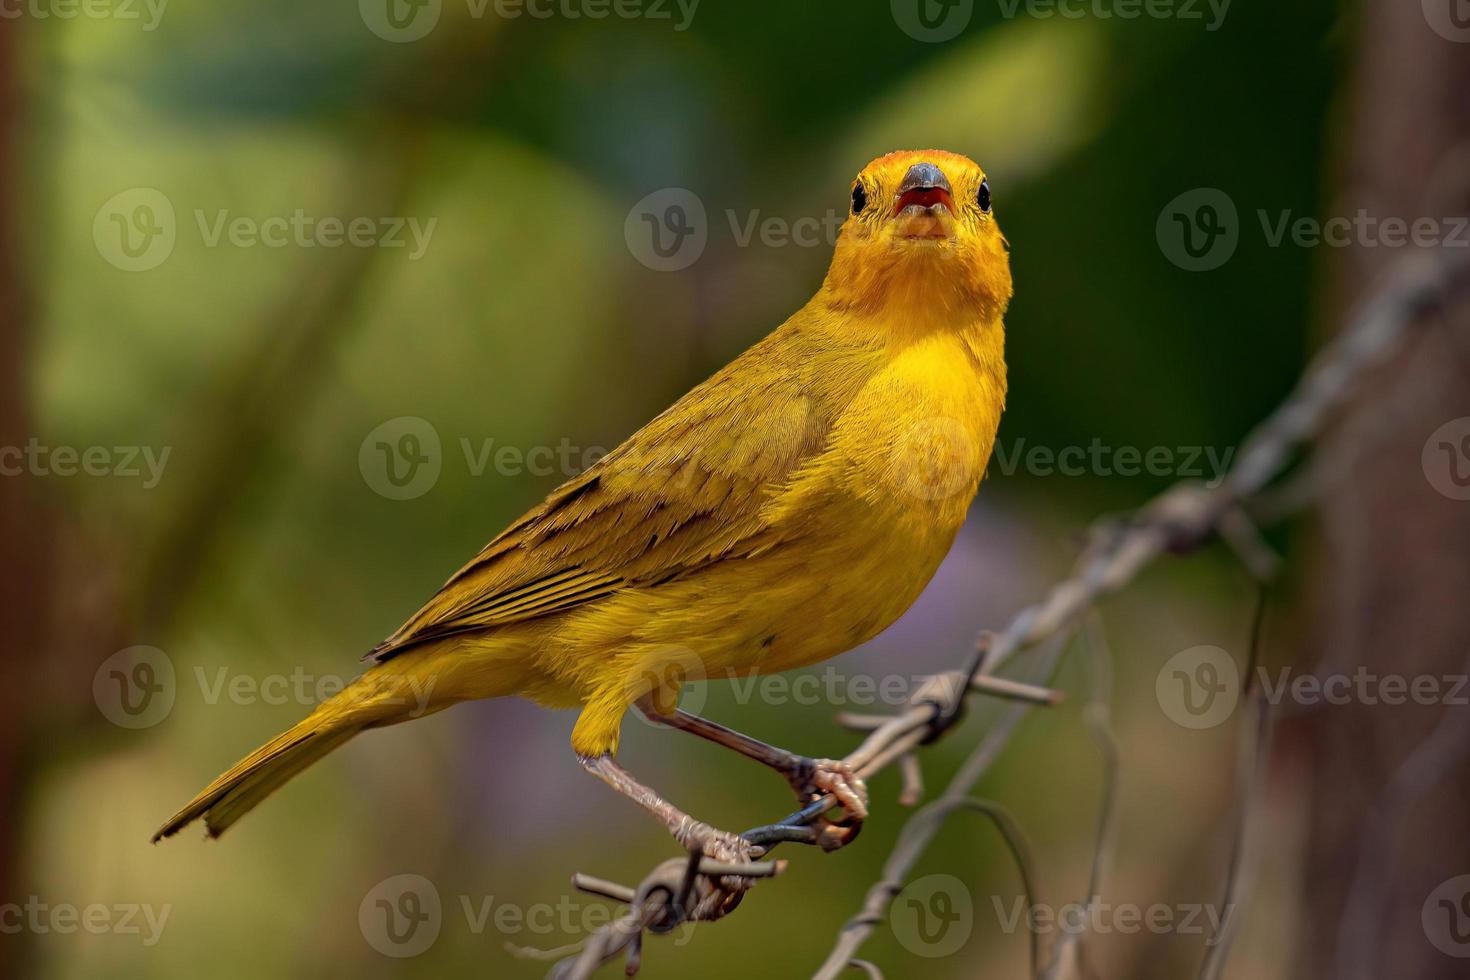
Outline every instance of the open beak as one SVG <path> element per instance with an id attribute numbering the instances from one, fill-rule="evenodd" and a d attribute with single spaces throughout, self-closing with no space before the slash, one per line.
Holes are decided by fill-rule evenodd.
<path id="1" fill-rule="evenodd" d="M 902 193 L 899 198 L 895 210 L 895 215 L 903 213 L 906 209 L 913 207 L 928 211 L 938 205 L 942 205 L 947 209 L 952 209 L 952 198 L 950 192 L 942 188 L 915 188 Z"/>
<path id="2" fill-rule="evenodd" d="M 953 203 L 951 186 L 943 173 L 935 164 L 925 162 L 912 165 L 900 185 L 892 217 L 898 222 L 898 235 L 912 239 L 945 239 L 953 236 Z"/>

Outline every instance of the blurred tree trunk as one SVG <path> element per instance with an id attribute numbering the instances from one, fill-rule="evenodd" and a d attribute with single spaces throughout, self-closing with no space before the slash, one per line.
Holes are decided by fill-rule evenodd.
<path id="1" fill-rule="evenodd" d="M 1381 373 L 1378 388 L 1364 392 L 1327 449 L 1329 461 L 1347 461 L 1347 478 L 1334 486 L 1324 507 L 1317 564 L 1320 673 L 1448 677 L 1464 674 L 1470 650 L 1470 501 L 1451 499 L 1431 485 L 1420 457 L 1433 432 L 1450 420 L 1470 416 L 1470 303 L 1442 311 L 1417 346 Z M 1350 705 L 1318 707 L 1306 720 L 1311 781 L 1299 976 L 1342 978 L 1414 977 L 1418 980 L 1467 976 L 1467 963 L 1438 950 L 1427 935 L 1420 911 L 1436 885 L 1470 871 L 1470 763 L 1470 706 L 1369 704 L 1355 696 Z M 1332 214 L 1443 218 L 1466 213 L 1470 190 L 1470 43 L 1454 43 L 1432 29 L 1420 0 L 1369 0 L 1365 7 L 1341 182 L 1343 193 Z M 1328 305 L 1335 322 L 1410 250 L 1360 242 L 1334 259 L 1337 287 Z"/>
<path id="2" fill-rule="evenodd" d="M 44 639 L 50 559 L 48 524 L 38 510 L 33 483 L 26 475 L 0 475 L 0 617 L 4 678 L 0 686 L 0 896 L 3 901 L 21 900 L 17 896 L 28 713 L 37 658 L 45 658 Z M 31 431 L 28 410 L 27 361 L 30 305 L 25 286 L 19 201 L 19 132 L 22 114 L 18 59 L 19 21 L 0 25 L 0 447 L 24 447 Z M 15 935 L 0 943 L 0 975 L 18 975 L 19 949 Z M 5 459 L 7 471 L 14 468 L 14 459 Z"/>

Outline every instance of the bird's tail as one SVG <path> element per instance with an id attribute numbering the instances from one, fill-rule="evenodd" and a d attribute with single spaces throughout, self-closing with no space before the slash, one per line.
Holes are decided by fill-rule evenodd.
<path id="1" fill-rule="evenodd" d="M 429 702 L 428 691 L 414 690 L 414 675 L 386 666 L 370 670 L 336 695 L 319 705 L 310 716 L 255 750 L 217 778 L 174 815 L 152 836 L 155 843 L 202 817 L 210 837 L 218 836 L 289 780 L 366 728 L 404 720 L 447 705 Z"/>

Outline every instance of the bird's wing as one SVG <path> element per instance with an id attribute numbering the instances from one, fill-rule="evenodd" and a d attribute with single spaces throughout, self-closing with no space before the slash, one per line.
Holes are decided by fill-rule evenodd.
<path id="1" fill-rule="evenodd" d="M 619 590 L 669 581 L 722 558 L 759 553 L 780 536 L 763 517 L 764 505 L 801 463 L 822 450 L 831 419 L 830 407 L 817 404 L 809 376 L 811 361 L 761 348 L 775 341 L 774 334 L 690 393 L 585 472 L 564 484 L 490 543 L 394 634 L 364 658 L 382 660 L 424 641 L 530 619 L 595 601 Z"/>

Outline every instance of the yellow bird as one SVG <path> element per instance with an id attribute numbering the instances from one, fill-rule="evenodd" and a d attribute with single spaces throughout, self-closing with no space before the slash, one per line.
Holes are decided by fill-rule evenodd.
<path id="1" fill-rule="evenodd" d="M 365 657 L 372 665 L 342 692 L 218 777 L 156 832 L 155 842 L 201 817 L 216 837 L 287 780 L 361 731 L 404 721 L 467 700 L 517 695 L 554 708 L 581 707 L 570 742 L 583 766 L 660 818 L 682 844 L 728 860 L 750 855 L 744 840 L 694 820 L 639 783 L 615 761 L 623 715 L 634 705 L 657 721 L 728 746 L 784 773 L 803 801 L 831 792 L 855 821 L 866 816 L 865 787 L 846 765 L 785 752 L 676 709 L 681 682 L 787 671 L 831 658 L 879 634 L 909 608 L 933 576 L 956 536 L 988 462 L 1007 393 L 1003 319 L 1012 292 L 1007 243 L 996 224 L 986 173 L 967 157 L 943 151 L 906 151 L 880 156 L 858 174 L 827 276 L 814 297 L 790 319 L 501 533 L 401 627 Z"/>

